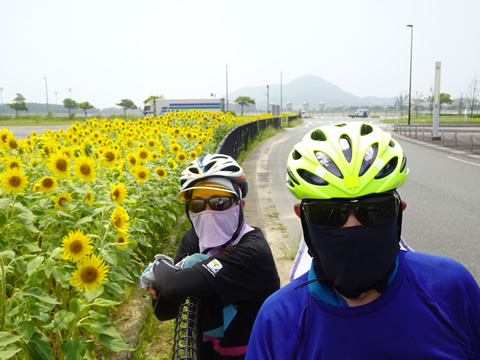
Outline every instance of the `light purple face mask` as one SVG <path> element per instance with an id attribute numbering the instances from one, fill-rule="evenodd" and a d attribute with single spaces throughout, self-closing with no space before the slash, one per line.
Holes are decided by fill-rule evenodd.
<path id="1" fill-rule="evenodd" d="M 238 204 L 224 211 L 205 210 L 198 213 L 190 213 L 190 218 L 196 233 L 199 238 L 200 253 L 201 252 L 206 249 L 219 247 L 231 239 L 237 229 L 238 225 L 240 210 L 240 205 Z"/>

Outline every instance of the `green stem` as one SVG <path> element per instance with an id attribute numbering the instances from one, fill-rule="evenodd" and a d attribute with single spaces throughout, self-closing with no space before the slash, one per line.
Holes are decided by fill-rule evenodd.
<path id="1" fill-rule="evenodd" d="M 6 276 L 3 258 L 2 256 L 0 259 L 1 270 L 0 285 L 0 307 L 2 310 L 1 318 L 0 323 L 0 330 L 3 331 L 5 326 L 6 308 Z"/>

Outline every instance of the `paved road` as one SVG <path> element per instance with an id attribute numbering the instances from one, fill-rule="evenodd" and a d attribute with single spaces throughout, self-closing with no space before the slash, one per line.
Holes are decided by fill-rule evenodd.
<path id="1" fill-rule="evenodd" d="M 44 126 L 7 126 L 8 130 L 12 131 L 12 132 L 17 139 L 25 139 L 27 135 L 31 134 L 34 130 L 37 134 L 42 134 L 44 133 L 46 129 L 51 130 L 57 131 L 61 128 L 64 130 L 68 129 L 71 125 L 48 125 Z"/>
<path id="2" fill-rule="evenodd" d="M 416 250 L 451 257 L 463 263 L 474 275 L 480 283 L 480 262 L 477 258 L 480 254 L 480 189 L 478 180 L 480 176 L 480 159 L 472 158 L 465 154 L 413 141 L 401 136 L 396 136 L 406 152 L 410 174 L 406 183 L 399 191 L 402 197 L 407 203 L 407 209 L 404 214 L 403 234 L 408 244 Z M 300 222 L 293 212 L 293 206 L 297 200 L 290 194 L 285 185 L 287 157 L 294 144 L 301 140 L 305 133 L 319 125 L 343 121 L 360 121 L 347 118 L 341 119 L 315 118 L 306 120 L 304 124 L 293 129 L 289 129 L 263 142 L 249 154 L 243 165 L 251 183 L 251 195 L 247 200 L 256 204 L 257 208 L 248 218 L 249 223 L 261 226 L 271 222 L 272 214 L 278 213 L 278 221 L 286 228 L 285 232 L 290 241 L 298 239 L 301 233 Z M 368 120 L 388 130 L 390 125 L 380 124 L 373 120 Z"/>

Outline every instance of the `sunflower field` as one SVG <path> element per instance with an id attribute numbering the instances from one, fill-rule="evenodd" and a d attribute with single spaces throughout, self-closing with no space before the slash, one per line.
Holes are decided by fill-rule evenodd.
<path id="1" fill-rule="evenodd" d="M 112 314 L 138 286 L 138 279 L 146 264 L 168 238 L 183 208 L 176 198 L 179 174 L 189 161 L 203 154 L 214 152 L 221 141 L 230 130 L 246 122 L 258 120 L 272 115 L 236 117 L 228 114 L 192 110 L 132 121 L 90 119 L 81 124 L 77 122 L 65 131 L 47 131 L 43 134 L 32 133 L 25 139 L 18 139 L 7 129 L 0 129 L 0 359 L 95 359 L 96 349 L 104 347 L 116 351 L 133 350 L 122 339 L 111 320 Z"/>

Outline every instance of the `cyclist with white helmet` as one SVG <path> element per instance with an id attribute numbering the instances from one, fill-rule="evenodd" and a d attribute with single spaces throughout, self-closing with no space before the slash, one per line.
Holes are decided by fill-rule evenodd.
<path id="1" fill-rule="evenodd" d="M 310 270 L 268 298 L 257 316 L 248 347 L 246 359 L 480 359 L 480 289 L 474 278 L 461 264 L 449 258 L 401 250 L 399 245 L 404 205 L 396 189 L 402 186 L 409 174 L 404 153 L 398 142 L 380 128 L 366 123 L 353 122 L 325 126 L 312 130 L 294 147 L 287 160 L 287 187 L 300 202 L 293 208 L 301 220 L 305 241 L 313 260 Z"/>
<path id="2" fill-rule="evenodd" d="M 200 302 L 200 327 L 203 337 L 200 359 L 244 359 L 252 326 L 257 313 L 264 300 L 279 288 L 279 278 L 270 248 L 261 230 L 248 225 L 243 215 L 244 199 L 248 191 L 246 176 L 237 162 L 229 156 L 221 154 L 209 154 L 192 161 L 182 173 L 180 179 L 180 191 L 176 198 L 185 203 L 185 212 L 193 227 L 184 234 L 174 259 L 169 261 L 165 255 L 156 256 L 157 260 L 146 269 L 140 280 L 141 286 L 152 293 L 154 310 L 159 321 L 175 318 L 181 301 L 188 297 L 197 297 Z"/>

